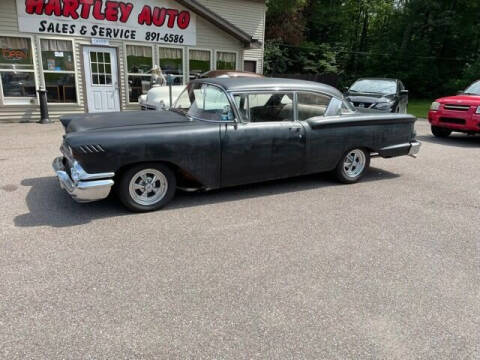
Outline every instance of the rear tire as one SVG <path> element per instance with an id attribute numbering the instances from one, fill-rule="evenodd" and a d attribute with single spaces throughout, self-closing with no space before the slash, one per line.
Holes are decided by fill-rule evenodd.
<path id="1" fill-rule="evenodd" d="M 440 138 L 446 138 L 450 136 L 452 132 L 452 130 L 445 128 L 434 126 L 432 126 L 431 129 L 433 135 Z"/>
<path id="2" fill-rule="evenodd" d="M 147 163 L 134 166 L 127 170 L 121 177 L 117 191 L 118 197 L 125 207 L 134 212 L 148 212 L 158 210 L 164 207 L 174 198 L 176 190 L 176 178 L 174 172 L 166 165 L 154 163 Z"/>
<path id="3" fill-rule="evenodd" d="M 345 184 L 352 184 L 357 182 L 364 176 L 370 165 L 370 153 L 364 149 L 358 148 L 347 151 L 342 157 L 336 168 L 335 173 L 337 179 L 341 182 Z"/>

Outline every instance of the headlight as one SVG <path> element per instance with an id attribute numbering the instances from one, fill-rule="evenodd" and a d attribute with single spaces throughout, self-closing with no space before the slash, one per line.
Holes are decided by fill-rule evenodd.
<path id="1" fill-rule="evenodd" d="M 74 164 L 74 165 L 71 169 L 71 174 L 72 180 L 76 183 L 78 183 L 80 181 L 81 177 L 81 175 L 77 168 L 76 164 Z"/>
<path id="2" fill-rule="evenodd" d="M 377 103 L 374 107 L 377 109 L 390 109 L 394 103 L 392 102 L 383 102 L 381 103 Z"/>
<path id="3" fill-rule="evenodd" d="M 434 111 L 438 111 L 441 105 L 439 102 L 433 102 L 430 108 L 430 110 Z"/>
<path id="4" fill-rule="evenodd" d="M 480 105 L 478 108 L 477 106 L 476 114 L 480 114 Z"/>

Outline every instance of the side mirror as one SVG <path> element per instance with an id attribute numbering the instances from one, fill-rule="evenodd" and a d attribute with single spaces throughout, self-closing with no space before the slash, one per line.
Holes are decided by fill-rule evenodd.
<path id="1" fill-rule="evenodd" d="M 408 95 L 409 93 L 409 91 L 407 90 L 401 90 L 400 93 L 400 95 Z"/>
<path id="2" fill-rule="evenodd" d="M 458 92 L 457 90 L 457 95 L 463 95 L 464 94 L 464 90 L 459 90 Z"/>
<path id="3" fill-rule="evenodd" d="M 344 93 L 347 93 L 349 91 L 349 87 L 347 86 L 345 86 L 344 89 Z"/>

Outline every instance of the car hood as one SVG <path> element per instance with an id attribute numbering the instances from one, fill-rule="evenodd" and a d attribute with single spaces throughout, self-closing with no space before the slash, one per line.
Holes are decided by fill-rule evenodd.
<path id="1" fill-rule="evenodd" d="M 159 112 L 147 111 L 127 111 L 125 112 L 99 113 L 93 114 L 79 114 L 62 116 L 60 120 L 67 133 L 111 129 L 134 126 L 149 125 L 178 123 L 189 122 L 189 120 L 186 116 L 170 111 Z"/>
<path id="2" fill-rule="evenodd" d="M 443 104 L 447 104 L 466 105 L 479 105 L 480 107 L 480 96 L 476 95 L 459 95 L 455 96 L 445 97 L 435 100 L 435 101 Z"/>

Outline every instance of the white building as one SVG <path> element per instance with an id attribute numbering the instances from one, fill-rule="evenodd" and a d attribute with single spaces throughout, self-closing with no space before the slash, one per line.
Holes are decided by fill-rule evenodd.
<path id="1" fill-rule="evenodd" d="M 49 112 L 52 119 L 66 113 L 96 112 L 138 109 L 138 97 L 147 91 L 150 85 L 149 71 L 156 65 L 160 66 L 165 74 L 172 74 L 177 84 L 186 83 L 197 74 L 210 70 L 229 69 L 263 72 L 264 38 L 266 5 L 264 0 L 125 0 L 119 1 L 84 0 L 0 0 L 0 122 L 40 120 L 37 90 L 46 89 L 48 93 Z"/>

